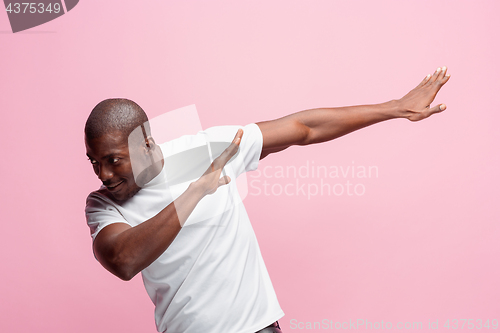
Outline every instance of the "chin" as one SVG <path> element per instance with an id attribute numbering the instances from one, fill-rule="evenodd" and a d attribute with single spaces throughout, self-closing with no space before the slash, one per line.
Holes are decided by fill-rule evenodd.
<path id="1" fill-rule="evenodd" d="M 123 202 L 131 198 L 136 194 L 139 192 L 140 188 L 136 188 L 130 190 L 125 193 L 112 193 L 111 191 L 111 194 L 115 200 L 120 201 L 118 202 Z"/>
<path id="2" fill-rule="evenodd" d="M 111 195 L 114 200 L 118 202 L 122 202 L 128 199 L 128 198 L 121 194 L 118 194 L 110 192 Z"/>

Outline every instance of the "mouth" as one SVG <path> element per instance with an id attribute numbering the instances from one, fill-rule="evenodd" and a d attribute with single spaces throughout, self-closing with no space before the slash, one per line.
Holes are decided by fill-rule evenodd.
<path id="1" fill-rule="evenodd" d="M 123 181 L 120 182 L 113 185 L 109 185 L 105 187 L 111 192 L 117 191 L 120 185 L 123 184 Z"/>

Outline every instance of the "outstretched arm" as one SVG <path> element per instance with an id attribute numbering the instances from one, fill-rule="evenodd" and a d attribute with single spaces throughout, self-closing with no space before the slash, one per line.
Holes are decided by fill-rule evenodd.
<path id="1" fill-rule="evenodd" d="M 256 123 L 263 133 L 263 147 L 261 155 L 261 159 L 272 153 L 281 151 L 293 145 L 305 145 L 329 141 L 364 127 L 386 120 L 397 118 L 406 118 L 412 121 L 418 121 L 445 110 L 446 106 L 442 104 L 431 107 L 431 104 L 441 87 L 448 81 L 450 76 L 446 74 L 447 68 L 443 67 L 437 69 L 433 75 L 426 76 L 422 82 L 401 99 L 379 104 L 332 108 L 321 108 L 302 111 L 275 120 Z"/>

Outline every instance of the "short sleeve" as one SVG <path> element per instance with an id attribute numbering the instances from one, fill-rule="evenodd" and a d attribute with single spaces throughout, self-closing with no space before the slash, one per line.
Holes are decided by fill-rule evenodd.
<path id="1" fill-rule="evenodd" d="M 113 203 L 108 199 L 100 195 L 93 191 L 87 198 L 85 212 L 87 223 L 89 227 L 92 238 L 94 240 L 98 233 L 105 227 L 111 224 L 116 223 L 125 223 L 129 224 Z"/>
<path id="2" fill-rule="evenodd" d="M 218 142 L 222 141 L 230 144 L 234 138 L 238 129 L 242 128 L 244 132 L 242 138 L 238 152 L 234 159 L 230 163 L 234 171 L 237 176 L 245 172 L 256 170 L 260 159 L 263 143 L 263 138 L 262 133 L 257 124 L 251 124 L 244 126 L 228 126 L 212 127 L 206 130 L 205 131 L 210 142 Z"/>

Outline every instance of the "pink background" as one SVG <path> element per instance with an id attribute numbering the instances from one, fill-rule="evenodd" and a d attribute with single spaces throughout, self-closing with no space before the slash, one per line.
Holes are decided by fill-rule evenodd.
<path id="1" fill-rule="evenodd" d="M 101 100 L 111 97 L 126 97 L 136 101 L 153 117 L 185 105 L 196 104 L 203 127 L 226 124 L 243 124 L 276 118 L 308 108 L 383 102 L 399 98 L 439 66 L 448 65 L 451 78 L 435 102 L 448 104 L 448 111 L 419 123 L 394 119 L 328 143 L 307 147 L 295 147 L 262 161 L 261 169 L 311 164 L 329 166 L 378 166 L 379 177 L 350 180 L 366 187 L 365 195 L 318 196 L 249 194 L 245 202 L 285 316 L 280 322 L 286 332 L 293 332 L 289 321 L 306 322 L 326 320 L 342 322 L 359 319 L 375 322 L 423 322 L 425 329 L 429 320 L 439 320 L 442 332 L 445 319 L 500 319 L 500 299 L 498 174 L 499 112 L 499 1 L 188 1 L 109 1 L 82 0 L 71 12 L 51 22 L 22 33 L 12 35 L 5 11 L 0 12 L 1 170 L 3 181 L 1 196 L 2 225 L 0 295 L 0 332 L 155 332 L 153 307 L 138 276 L 125 283 L 104 270 L 92 256 L 90 235 L 83 212 L 86 195 L 100 185 L 84 155 L 83 127 L 90 110 Z M 269 182 L 283 185 L 297 180 L 270 177 Z M 248 180 L 267 180 L 253 172 Z M 298 179 L 310 185 L 320 179 Z"/>

